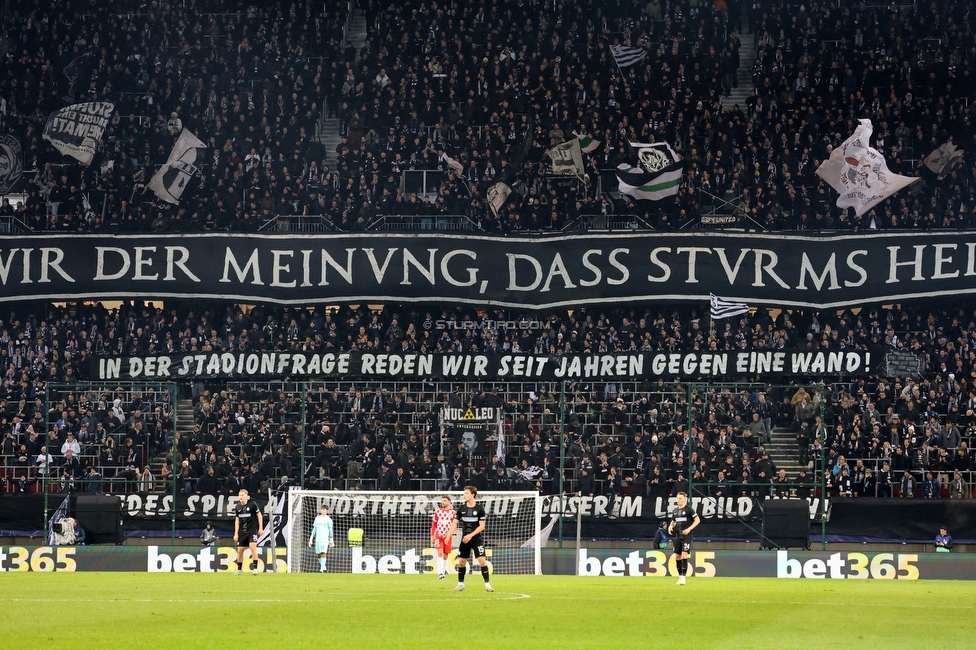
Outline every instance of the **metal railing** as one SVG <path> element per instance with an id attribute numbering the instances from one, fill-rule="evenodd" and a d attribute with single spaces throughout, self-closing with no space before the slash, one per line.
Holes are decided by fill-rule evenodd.
<path id="1" fill-rule="evenodd" d="M 34 231 L 25 223 L 16 217 L 12 216 L 0 216 L 0 234 L 11 235 L 32 233 Z"/>
<path id="2" fill-rule="evenodd" d="M 635 214 L 590 214 L 588 215 L 580 215 L 563 227 L 562 231 L 585 232 L 601 232 L 624 231 L 653 230 L 655 229 L 642 218 Z"/>
<path id="3" fill-rule="evenodd" d="M 338 232 L 337 228 L 327 217 L 320 215 L 278 215 L 265 222 L 258 230 L 262 232 L 297 233 L 327 233 Z"/>
<path id="4" fill-rule="evenodd" d="M 479 225 L 465 215 L 436 214 L 438 215 L 382 215 L 366 229 L 377 232 L 419 232 L 428 231 L 451 232 L 475 232 L 480 231 Z"/>

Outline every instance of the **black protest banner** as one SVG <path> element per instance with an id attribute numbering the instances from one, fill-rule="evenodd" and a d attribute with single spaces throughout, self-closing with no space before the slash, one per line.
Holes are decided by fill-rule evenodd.
<path id="1" fill-rule="evenodd" d="M 577 379 L 686 378 L 716 378 L 807 376 L 860 376 L 870 373 L 883 359 L 883 351 L 852 350 L 807 350 L 654 352 L 592 355 L 529 355 L 390 353 L 295 353 L 287 352 L 215 353 L 94 358 L 90 378 L 101 380 L 124 379 L 175 379 L 253 377 L 328 378 L 353 377 L 384 379 L 399 378 L 537 379 L 544 380 Z"/>
<path id="2" fill-rule="evenodd" d="M 429 302 L 542 309 L 626 301 L 707 301 L 710 294 L 755 306 L 830 308 L 913 298 L 976 293 L 976 231 L 935 233 L 862 234 L 815 237 L 749 234 L 676 233 L 502 238 L 486 236 L 374 234 L 302 236 L 240 234 L 0 237 L 0 301 L 51 299 L 207 298 L 305 305 L 326 301 Z"/>

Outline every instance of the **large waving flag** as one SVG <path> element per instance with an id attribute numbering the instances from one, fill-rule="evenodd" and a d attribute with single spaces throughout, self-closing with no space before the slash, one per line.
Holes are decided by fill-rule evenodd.
<path id="1" fill-rule="evenodd" d="M 890 171 L 882 154 L 868 144 L 873 131 L 872 122 L 863 118 L 856 130 L 843 144 L 832 151 L 830 157 L 819 166 L 815 173 L 840 193 L 836 205 L 842 208 L 853 207 L 859 217 L 880 202 L 907 186 L 921 179 L 896 174 Z"/>
<path id="2" fill-rule="evenodd" d="M 489 205 L 495 215 L 498 216 L 512 192 L 512 188 L 504 182 L 498 182 L 487 189 L 486 197 Z"/>
<path id="3" fill-rule="evenodd" d="M 552 171 L 556 175 L 573 175 L 581 179 L 584 175 L 584 170 L 581 151 L 580 141 L 577 139 L 573 139 L 558 145 L 547 152 L 551 162 Z"/>
<path id="4" fill-rule="evenodd" d="M 43 138 L 48 141 L 64 155 L 73 157 L 85 165 L 90 164 L 114 110 L 114 104 L 110 102 L 91 102 L 67 106 L 51 113 L 43 129 Z"/>
<path id="5" fill-rule="evenodd" d="M 683 161 L 668 143 L 643 144 L 639 143 L 629 143 L 629 147 L 634 153 L 637 159 L 636 164 L 622 164 L 618 166 L 616 173 L 618 180 L 618 190 L 622 193 L 638 199 L 656 201 L 676 196 L 679 190 L 683 169 Z"/>
<path id="6" fill-rule="evenodd" d="M 647 51 L 641 47 L 615 45 L 610 48 L 616 63 L 619 68 L 623 68 L 637 63 L 646 57 Z"/>
<path id="7" fill-rule="evenodd" d="M 946 142 L 926 157 L 923 162 L 928 169 L 935 173 L 940 181 L 950 174 L 962 161 L 963 157 L 963 151 L 950 142 Z"/>
<path id="8" fill-rule="evenodd" d="M 151 179 L 148 186 L 162 200 L 177 205 L 187 183 L 196 173 L 198 169 L 196 163 L 199 150 L 207 149 L 205 144 L 184 128 L 166 162 Z"/>

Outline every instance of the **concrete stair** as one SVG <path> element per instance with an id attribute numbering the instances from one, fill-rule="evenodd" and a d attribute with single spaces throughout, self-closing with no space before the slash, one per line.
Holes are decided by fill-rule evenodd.
<path id="1" fill-rule="evenodd" d="M 326 161 L 330 170 L 336 170 L 337 153 L 336 148 L 341 141 L 340 120 L 336 118 L 323 118 L 320 122 L 318 134 L 326 150 Z M 347 44 L 351 45 L 356 49 L 357 62 L 359 59 L 359 53 L 366 43 L 367 37 L 367 28 L 365 16 L 358 8 L 354 6 L 352 15 L 349 21 L 347 30 L 344 37 Z"/>
<path id="2" fill-rule="evenodd" d="M 180 399 L 177 401 L 176 416 L 176 430 L 184 437 L 191 433 L 194 425 L 193 408 L 193 402 L 189 399 Z M 169 457 L 169 452 L 162 454 L 157 454 L 152 457 L 149 462 L 150 467 L 155 480 L 153 492 L 161 493 L 165 490 L 168 494 L 170 492 L 162 482 L 162 471 L 164 464 Z"/>
<path id="3" fill-rule="evenodd" d="M 786 469 L 788 478 L 793 479 L 797 476 L 800 468 L 795 432 L 788 428 L 774 428 L 771 437 L 771 442 L 766 445 L 766 449 L 777 469 Z"/>
<path id="4" fill-rule="evenodd" d="M 730 108 L 737 104 L 744 110 L 746 99 L 750 96 L 753 89 L 752 78 L 752 69 L 756 59 L 756 50 L 752 33 L 744 33 L 740 35 L 741 44 L 739 52 L 740 58 L 740 65 L 737 72 L 737 87 L 732 87 L 730 97 L 721 97 L 722 105 Z"/>

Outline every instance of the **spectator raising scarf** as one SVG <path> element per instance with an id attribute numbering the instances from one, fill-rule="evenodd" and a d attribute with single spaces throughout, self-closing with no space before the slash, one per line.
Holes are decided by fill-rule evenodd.
<path id="1" fill-rule="evenodd" d="M 843 144 L 832 151 L 829 158 L 820 165 L 815 173 L 840 193 L 836 205 L 841 208 L 854 207 L 857 216 L 861 216 L 877 204 L 903 188 L 919 180 L 890 172 L 884 158 L 880 152 L 868 145 L 873 131 L 872 121 L 861 118 L 860 124 L 852 135 Z"/>

